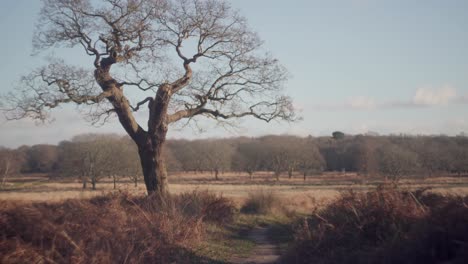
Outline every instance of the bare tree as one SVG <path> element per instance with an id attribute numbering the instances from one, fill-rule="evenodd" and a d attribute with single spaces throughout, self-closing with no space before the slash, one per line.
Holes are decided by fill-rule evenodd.
<path id="1" fill-rule="evenodd" d="M 202 154 L 205 150 L 204 142 L 201 140 L 190 141 L 184 140 L 178 140 L 171 143 L 171 148 L 174 154 L 180 162 L 181 166 L 184 171 L 192 171 L 196 173 L 207 169 L 207 161 L 206 156 Z"/>
<path id="2" fill-rule="evenodd" d="M 420 166 L 417 154 L 409 150 L 403 148 L 397 145 L 392 143 L 382 145 L 376 149 L 376 153 L 379 166 L 379 171 L 385 178 L 390 177 L 392 181 L 397 181 L 403 176 L 410 176 L 418 171 Z"/>
<path id="3" fill-rule="evenodd" d="M 266 136 L 259 139 L 264 145 L 266 155 L 265 158 L 266 158 L 265 165 L 269 170 L 273 171 L 273 174 L 277 181 L 279 181 L 279 177 L 284 171 L 288 170 L 289 160 L 288 159 L 290 152 L 286 143 L 285 145 L 285 141 L 282 136 Z"/>
<path id="4" fill-rule="evenodd" d="M 57 147 L 53 145 L 45 145 L 39 144 L 41 145 L 35 145 L 29 148 L 26 153 L 27 163 L 27 167 L 29 172 L 41 172 L 39 173 L 51 172 L 55 168 L 58 158 Z"/>
<path id="5" fill-rule="evenodd" d="M 232 161 L 232 157 L 234 153 L 233 147 L 227 141 L 221 140 L 208 140 L 204 142 L 205 149 L 204 147 L 204 153 L 200 153 L 205 156 L 206 160 L 206 164 L 207 168 L 215 174 L 215 180 L 219 180 L 219 175 L 220 171 L 230 170 Z"/>
<path id="6" fill-rule="evenodd" d="M 6 180 L 9 174 L 11 173 L 12 169 L 13 158 L 12 151 L 8 149 L 0 149 L 0 174 L 2 178 L 0 188 L 2 188 L 5 186 Z"/>
<path id="7" fill-rule="evenodd" d="M 367 177 L 375 176 L 379 171 L 378 157 L 376 153 L 376 150 L 381 143 L 382 145 L 385 140 L 370 136 L 357 136 L 354 143 L 356 168 L 359 173 Z"/>
<path id="8" fill-rule="evenodd" d="M 456 172 L 460 176 L 464 173 L 466 174 L 468 171 L 468 138 L 463 136 L 463 137 L 458 136 L 455 140 L 456 144 L 453 147 L 452 153 L 453 157 L 452 162 L 453 171 Z"/>
<path id="9" fill-rule="evenodd" d="M 246 20 L 225 1 L 205 0 L 44 0 L 33 45 L 39 51 L 54 47 L 81 47 L 85 54 L 93 58 L 94 73 L 89 69 L 66 64 L 64 60 L 56 60 L 24 77 L 22 88 L 7 96 L 6 103 L 11 103 L 6 118 L 13 119 L 28 117 L 40 120 L 48 119 L 48 110 L 65 103 L 73 103 L 83 106 L 90 105 L 94 106 L 91 116 L 104 122 L 109 115 L 116 114 L 124 129 L 137 145 L 148 194 L 157 193 L 163 196 L 167 191 L 167 175 L 162 156 L 162 151 L 169 125 L 181 120 L 193 120 L 203 116 L 227 122 L 234 118 L 250 116 L 268 122 L 275 119 L 295 120 L 292 104 L 288 97 L 281 95 L 283 84 L 287 77 L 285 69 L 262 48 L 262 41 L 248 26 Z M 134 112 L 141 110 L 146 103 L 148 113 L 147 128 L 142 127 L 135 118 Z"/>
<path id="10" fill-rule="evenodd" d="M 313 139 L 307 138 L 303 140 L 302 139 L 302 143 L 297 150 L 299 159 L 298 160 L 298 168 L 302 171 L 303 177 L 304 182 L 309 173 L 313 173 L 320 172 L 324 170 L 325 166 L 325 162 L 318 148 Z"/>
<path id="11" fill-rule="evenodd" d="M 237 150 L 233 158 L 233 167 L 237 170 L 247 172 L 251 180 L 253 180 L 253 176 L 255 172 L 259 170 L 262 166 L 266 158 L 266 154 L 264 150 L 265 149 L 264 145 L 257 140 L 253 140 L 241 143 L 237 146 Z"/>
<path id="12" fill-rule="evenodd" d="M 99 135 L 87 134 L 89 135 L 81 135 L 73 138 L 72 142 L 61 142 L 61 149 L 63 150 L 60 164 L 61 168 L 60 171 L 66 175 L 79 176 L 83 183 L 84 190 L 87 186 L 88 181 L 90 181 L 94 191 L 99 180 L 106 176 L 117 176 L 120 170 L 122 170 L 122 164 L 117 158 L 120 154 L 115 146 L 120 144 L 118 137 L 109 134 Z"/>
<path id="13" fill-rule="evenodd" d="M 122 176 L 127 177 L 133 182 L 135 187 L 139 186 L 138 185 L 138 181 L 142 178 L 142 174 L 141 165 L 138 156 L 138 150 L 133 142 L 127 138 L 124 138 L 121 145 L 121 149 L 118 155 L 119 160 L 119 164 L 117 168 L 116 174 L 120 174 Z"/>

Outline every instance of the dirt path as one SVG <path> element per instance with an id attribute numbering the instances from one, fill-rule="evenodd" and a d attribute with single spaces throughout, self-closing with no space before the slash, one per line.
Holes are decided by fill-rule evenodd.
<path id="1" fill-rule="evenodd" d="M 244 258 L 234 258 L 230 263 L 237 264 L 272 264 L 277 262 L 280 256 L 278 247 L 268 239 L 268 227 L 257 227 L 249 232 L 248 239 L 254 242 L 256 246 L 248 257 Z"/>

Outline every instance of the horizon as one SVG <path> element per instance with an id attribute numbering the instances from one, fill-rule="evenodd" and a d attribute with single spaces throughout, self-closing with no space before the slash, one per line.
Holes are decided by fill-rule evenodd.
<path id="1" fill-rule="evenodd" d="M 328 135 L 305 135 L 283 134 L 266 134 L 253 136 L 243 135 L 222 136 L 202 137 L 193 138 L 175 137 L 168 137 L 166 141 L 171 141 L 186 140 L 190 142 L 200 140 L 233 140 L 242 138 L 257 139 L 273 136 L 276 137 L 295 137 L 304 139 L 310 137 L 315 139 L 328 138 L 333 138 L 332 132 Z M 457 138 L 458 137 L 468 137 L 466 133 L 462 132 L 458 134 L 454 135 L 438 134 L 408 134 L 402 133 L 392 134 L 394 133 L 386 134 L 380 134 L 371 130 L 366 133 L 352 134 L 344 133 L 346 138 L 351 138 L 359 136 L 370 137 L 403 137 L 407 138 L 418 137 L 426 137 L 430 138 L 445 137 Z M 76 137 L 86 135 L 96 136 L 109 135 L 116 136 L 121 138 L 128 137 L 128 135 L 121 133 L 116 132 L 104 133 L 88 133 L 84 132 L 79 134 L 73 135 L 69 138 L 64 139 L 53 142 L 40 142 L 32 144 L 23 144 L 14 146 L 2 145 L 0 143 L 0 148 L 15 149 L 26 146 L 27 147 L 31 147 L 37 145 L 45 145 L 58 146 L 62 142 L 70 142 Z M 340 131 L 332 131 L 335 132 L 342 132 Z"/>
<path id="2" fill-rule="evenodd" d="M 381 135 L 397 134 L 454 136 L 468 131 L 468 52 L 466 48 L 468 41 L 468 18 L 465 14 L 468 9 L 468 1 L 441 2 L 436 0 L 407 2 L 403 1 L 336 0 L 325 3 L 318 1 L 298 1 L 293 4 L 282 1 L 257 1 L 237 0 L 229 3 L 248 19 L 250 27 L 265 41 L 264 46 L 285 65 L 291 76 L 285 87 L 285 93 L 293 98 L 294 106 L 305 121 L 294 123 L 266 123 L 256 120 L 242 120 L 238 127 L 230 127 L 226 130 L 209 121 L 199 122 L 205 131 L 201 134 L 198 127 L 169 128 L 168 138 L 204 138 L 292 134 L 299 136 L 328 136 L 334 131 L 341 131 L 347 134 L 359 134 L 375 132 Z M 19 0 L 0 4 L 0 31 L 6 40 L 0 43 L 0 49 L 5 50 L 4 63 L 0 65 L 0 95 L 13 90 L 20 77 L 34 68 L 45 64 L 44 59 L 52 53 L 66 56 L 76 64 L 91 67 L 83 53 L 67 49 L 49 50 L 32 57 L 32 35 L 40 7 L 40 1 Z M 39 144 L 54 144 L 82 133 L 125 133 L 116 119 L 101 127 L 92 127 L 72 105 L 53 110 L 54 123 L 37 126 L 33 120 L 26 119 L 8 122 L 0 118 L 0 145 L 8 147 Z"/>

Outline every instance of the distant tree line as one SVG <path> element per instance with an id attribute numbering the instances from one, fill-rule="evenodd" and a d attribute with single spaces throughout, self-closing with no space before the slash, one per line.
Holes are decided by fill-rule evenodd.
<path id="1" fill-rule="evenodd" d="M 356 172 L 367 177 L 383 177 L 394 179 L 410 176 L 430 177 L 444 173 L 462 174 L 468 172 L 468 137 L 462 136 L 453 137 L 443 136 L 371 136 L 365 135 L 349 136 L 335 131 L 331 137 L 266 136 L 255 138 L 244 137 L 221 139 L 183 140 L 169 140 L 163 152 L 169 172 L 181 171 L 194 173 L 205 172 L 212 172 L 216 180 L 220 180 L 220 174 L 227 171 L 247 173 L 252 180 L 258 171 L 269 171 L 277 180 L 281 177 L 292 177 L 298 173 L 306 180 L 306 176 L 319 174 L 324 171 Z M 46 145 L 22 146 L 16 149 L 0 148 L 0 173 L 3 182 L 8 175 L 23 173 L 48 173 L 64 177 L 77 177 L 81 179 L 85 189 L 89 182 L 93 189 L 102 177 L 112 177 L 115 183 L 118 178 L 126 178 L 137 184 L 142 174 L 136 146 L 129 138 L 115 135 L 84 134 L 62 142 L 57 145 Z"/>

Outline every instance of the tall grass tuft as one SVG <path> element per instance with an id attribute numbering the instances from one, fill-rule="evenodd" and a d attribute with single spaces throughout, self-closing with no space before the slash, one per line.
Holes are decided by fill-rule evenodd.
<path id="1" fill-rule="evenodd" d="M 283 209 L 283 204 L 280 198 L 276 194 L 271 191 L 267 191 L 260 188 L 259 190 L 249 193 L 248 197 L 241 208 L 241 213 L 252 214 L 269 214 L 275 211 Z"/>

